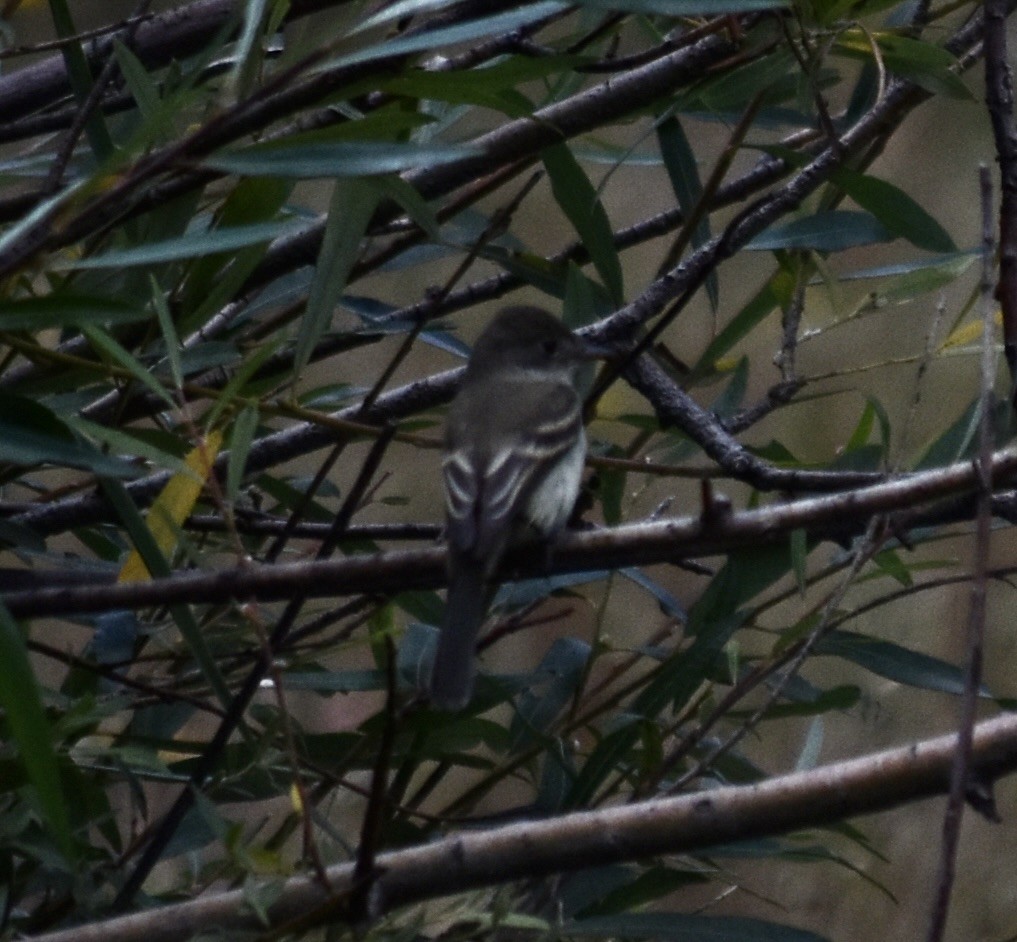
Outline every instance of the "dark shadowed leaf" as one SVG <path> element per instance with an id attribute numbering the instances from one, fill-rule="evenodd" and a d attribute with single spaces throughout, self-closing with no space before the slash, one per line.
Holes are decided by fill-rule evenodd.
<path id="1" fill-rule="evenodd" d="M 337 142 L 333 143 L 309 143 L 298 145 L 267 145 L 223 153 L 206 159 L 207 165 L 226 172 L 246 176 L 267 176 L 297 178 L 314 178 L 357 177 L 396 173 L 404 170 L 450 162 L 477 154 L 476 150 L 464 145 L 458 146 L 425 145 L 389 142 Z"/>
<path id="2" fill-rule="evenodd" d="M 87 469 L 99 474 L 114 477 L 133 477 L 137 471 L 128 463 L 104 454 L 73 434 L 55 414 L 40 404 L 22 397 L 0 394 L 0 460 L 14 464 L 30 465 L 47 464 Z"/>
<path id="3" fill-rule="evenodd" d="M 840 210 L 830 210 L 769 228 L 751 241 L 745 248 L 751 250 L 774 250 L 809 249 L 825 252 L 842 251 L 849 248 L 876 243 L 891 241 L 894 236 L 878 219 L 869 213 Z"/>
<path id="4" fill-rule="evenodd" d="M 555 200 L 570 221 L 587 250 L 600 277 L 616 303 L 620 303 L 623 296 L 622 270 L 613 239 L 611 224 L 595 189 L 566 144 L 560 144 L 543 150 L 542 157 L 550 179 Z"/>
<path id="5" fill-rule="evenodd" d="M 30 783 L 47 828 L 64 854 L 70 858 L 74 853 L 70 816 L 57 762 L 52 731 L 46 717 L 39 688 L 27 654 L 24 635 L 5 607 L 0 603 L 0 661 L 3 665 L 0 675 L 0 701 Z"/>
<path id="6" fill-rule="evenodd" d="M 329 65 L 346 65 L 427 50 L 453 43 L 465 42 L 494 34 L 510 33 L 524 26 L 560 12 L 565 8 L 566 4 L 555 2 L 540 2 L 519 7 L 511 11 L 471 20 L 456 25 L 437 28 L 391 40 L 341 57 Z"/>
<path id="7" fill-rule="evenodd" d="M 334 185 L 325 231 L 318 257 L 318 263 L 298 335 L 294 369 L 298 375 L 309 362 L 315 345 L 328 328 L 335 308 L 346 286 L 349 274 L 360 253 L 362 239 L 378 201 L 379 193 L 365 181 L 340 178 Z"/>
<path id="8" fill-rule="evenodd" d="M 964 688 L 963 672 L 960 668 L 935 657 L 911 650 L 897 644 L 865 635 L 841 631 L 835 631 L 822 638 L 816 648 L 816 653 L 843 658 L 853 662 L 877 675 L 914 687 L 954 694 L 961 694 Z M 980 690 L 981 697 L 991 697 L 989 692 L 983 685 Z"/>
<path id="9" fill-rule="evenodd" d="M 957 65 L 957 59 L 940 45 L 888 32 L 874 34 L 882 64 L 889 70 L 912 81 L 931 92 L 962 100 L 971 100 L 971 92 L 954 69 Z M 840 33 L 834 47 L 834 51 L 850 56 L 869 60 L 877 57 L 873 47 L 873 35 L 866 30 L 850 29 Z"/>
<path id="10" fill-rule="evenodd" d="M 62 267 L 77 269 L 98 269 L 148 265 L 193 258 L 215 253 L 228 252 L 260 243 L 267 243 L 283 235 L 292 234 L 304 227 L 306 223 L 287 221 L 255 224 L 247 226 L 191 232 L 181 237 L 120 250 L 111 251 L 102 255 L 66 261 Z"/>
<path id="11" fill-rule="evenodd" d="M 521 749 L 540 739 L 549 726 L 575 694 L 576 688 L 584 673 L 591 651 L 589 644 L 575 638 L 557 638 L 532 675 L 530 684 L 517 701 L 517 711 L 510 729 L 513 752 Z"/>
<path id="12" fill-rule="evenodd" d="M 672 115 L 659 122 L 657 128 L 658 143 L 667 173 L 678 204 L 687 221 L 699 203 L 703 194 L 698 167 L 692 147 L 678 118 Z M 690 236 L 691 247 L 698 248 L 710 239 L 709 213 L 703 213 Z M 712 270 L 706 280 L 705 286 L 712 308 L 716 310 L 719 300 L 719 280 L 716 270 Z"/>
<path id="13" fill-rule="evenodd" d="M 842 170 L 834 179 L 862 207 L 878 219 L 892 235 L 908 240 L 918 247 L 930 251 L 944 253 L 954 253 L 958 249 L 950 236 L 937 221 L 923 207 L 897 186 L 875 177 Z"/>
<path id="14" fill-rule="evenodd" d="M 692 370 L 692 376 L 696 378 L 711 374 L 716 368 L 716 361 L 730 352 L 734 346 L 751 333 L 759 323 L 773 312 L 780 302 L 782 294 L 773 282 L 786 280 L 786 276 L 779 270 L 731 319 L 717 334 L 709 344 Z"/>
<path id="15" fill-rule="evenodd" d="M 97 323 L 106 325 L 132 322 L 145 319 L 150 316 L 142 307 L 118 299 L 60 293 L 42 297 L 28 298 L 17 300 L 0 300 L 0 330 L 18 331 L 23 330 L 34 331 L 57 327 L 77 327 L 86 323 Z"/>

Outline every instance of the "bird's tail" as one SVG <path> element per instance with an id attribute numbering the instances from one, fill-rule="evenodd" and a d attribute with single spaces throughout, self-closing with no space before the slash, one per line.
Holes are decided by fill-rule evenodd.
<path id="1" fill-rule="evenodd" d="M 444 619 L 435 656 L 430 684 L 430 698 L 433 705 L 439 709 L 452 711 L 464 708 L 471 698 L 475 673 L 475 647 L 478 633 L 485 616 L 488 590 L 482 566 L 472 561 L 458 560 L 451 572 Z"/>

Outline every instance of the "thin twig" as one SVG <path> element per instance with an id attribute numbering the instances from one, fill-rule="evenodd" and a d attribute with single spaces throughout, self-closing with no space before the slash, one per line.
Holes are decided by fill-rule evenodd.
<path id="1" fill-rule="evenodd" d="M 242 719 L 250 702 L 270 667 L 270 658 L 284 643 L 306 599 L 307 594 L 299 593 L 290 597 L 290 601 L 276 624 L 259 660 L 249 673 L 230 705 L 229 710 L 192 770 L 189 783 L 179 794 L 168 812 L 159 823 L 134 869 L 124 883 L 113 903 L 113 910 L 121 910 L 129 906 L 153 867 L 158 863 L 166 847 L 194 803 L 196 793 L 205 783 L 217 764 L 230 737 Z M 327 558 L 336 548 L 374 474 L 395 430 L 391 428 L 376 440 L 333 523 L 332 531 L 319 549 L 319 559 Z"/>
<path id="2" fill-rule="evenodd" d="M 984 164 L 980 170 L 980 190 L 982 213 L 982 254 L 981 309 L 983 327 L 978 451 L 975 461 L 978 484 L 972 571 L 966 638 L 966 663 L 955 754 L 951 769 L 949 796 L 943 822 L 936 886 L 927 942 L 940 942 L 944 937 L 955 873 L 957 851 L 966 796 L 982 784 L 971 780 L 972 749 L 983 663 L 987 584 L 990 558 L 993 425 L 993 391 L 995 375 L 994 305 L 993 298 L 995 244 L 993 194 L 989 169 Z"/>

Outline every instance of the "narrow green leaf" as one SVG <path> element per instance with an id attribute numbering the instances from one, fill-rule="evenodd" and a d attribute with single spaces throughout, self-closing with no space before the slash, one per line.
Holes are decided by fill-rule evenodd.
<path id="1" fill-rule="evenodd" d="M 909 587 L 914 583 L 909 569 L 898 553 L 892 550 L 886 550 L 873 557 L 873 563 L 905 587 Z"/>
<path id="2" fill-rule="evenodd" d="M 781 442 L 772 440 L 766 443 L 751 448 L 752 453 L 773 463 L 791 467 L 801 466 L 803 462 Z"/>
<path id="3" fill-rule="evenodd" d="M 972 456 L 975 450 L 975 442 L 980 404 L 980 400 L 976 397 L 954 422 L 944 429 L 928 447 L 915 466 L 915 470 L 943 466 Z M 1012 413 L 1006 399 L 996 402 L 993 411 L 994 441 L 1007 441 L 1011 436 L 1011 423 Z"/>
<path id="4" fill-rule="evenodd" d="M 479 154 L 478 150 L 467 145 L 423 145 L 410 143 L 371 141 L 307 143 L 297 145 L 271 144 L 213 155 L 205 160 L 205 164 L 220 170 L 245 176 L 265 176 L 295 178 L 311 178 L 360 177 L 396 173 L 410 169 L 448 163 Z"/>
<path id="5" fill-rule="evenodd" d="M 334 186 L 328 217 L 314 277 L 296 345 L 293 374 L 298 377 L 309 361 L 315 345 L 329 326 L 334 309 L 346 285 L 349 274 L 359 254 L 361 241 L 376 207 L 379 198 L 377 189 L 365 181 L 354 179 L 338 179 Z"/>
<path id="6" fill-rule="evenodd" d="M 771 250 L 808 249 L 825 252 L 835 252 L 858 246 L 891 241 L 894 237 L 878 219 L 869 213 L 844 210 L 829 210 L 769 228 L 748 243 L 746 250 Z"/>
<path id="7" fill-rule="evenodd" d="M 441 242 L 440 224 L 433 210 L 413 186 L 398 176 L 387 176 L 379 179 L 376 183 L 380 191 L 395 201 L 406 211 L 408 215 L 433 242 Z"/>
<path id="8" fill-rule="evenodd" d="M 139 382 L 171 406 L 175 405 L 173 398 L 147 367 L 138 360 L 108 333 L 97 326 L 98 325 L 82 325 L 81 330 L 93 347 L 129 373 Z"/>
<path id="9" fill-rule="evenodd" d="M 593 323 L 611 313 L 614 309 L 611 298 L 600 284 L 585 275 L 576 263 L 569 261 L 567 265 L 565 291 L 563 301 L 563 320 L 570 329 L 575 330 Z"/>
<path id="10" fill-rule="evenodd" d="M 790 555 L 784 546 L 771 546 L 740 550 L 730 555 L 727 562 L 715 576 L 692 608 L 689 629 L 693 634 L 714 621 L 737 615 L 741 607 L 788 573 L 791 565 Z"/>
<path id="11" fill-rule="evenodd" d="M 269 243 L 259 242 L 247 248 L 220 253 L 205 254 L 189 263 L 176 296 L 176 309 L 181 312 L 183 319 L 178 329 L 183 333 L 194 331 L 207 317 L 216 312 L 231 298 L 263 255 Z M 231 231 L 241 227 L 278 222 L 277 216 L 292 192 L 293 181 L 274 178 L 250 178 L 239 180 L 216 211 L 214 229 L 221 231 Z"/>
<path id="12" fill-rule="evenodd" d="M 355 26 L 351 31 L 352 35 L 407 17 L 435 12 L 453 5 L 459 0 L 398 0 L 387 5 L 379 11 Z"/>
<path id="13" fill-rule="evenodd" d="M 576 773 L 572 740 L 554 737 L 547 742 L 544 753 L 540 779 L 535 795 L 534 804 L 539 814 L 555 814 L 562 811 Z"/>
<path id="14" fill-rule="evenodd" d="M 623 519 L 623 503 L 626 493 L 627 472 L 620 469 L 598 468 L 594 481 L 595 487 L 594 496 L 598 500 L 607 526 L 619 525 Z M 625 457 L 625 451 L 617 445 L 610 445 L 603 449 L 598 449 L 598 454 L 613 457 Z"/>
<path id="15" fill-rule="evenodd" d="M 774 280 L 785 278 L 784 274 L 778 271 L 743 307 L 719 332 L 710 343 L 691 370 L 692 377 L 697 378 L 712 374 L 716 369 L 716 361 L 728 354 L 734 346 L 750 334 L 755 327 L 778 307 L 780 300 L 778 293 L 774 289 Z"/>
<path id="16" fill-rule="evenodd" d="M 68 202 L 89 181 L 79 180 L 65 186 L 53 196 L 38 203 L 33 210 L 24 216 L 0 236 L 0 255 L 6 253 L 29 233 L 36 229 L 39 224 L 54 215 L 61 205 Z"/>
<path id="17" fill-rule="evenodd" d="M 81 433 L 110 448 L 119 459 L 134 458 L 143 458 L 159 468 L 176 473 L 186 471 L 186 466 L 180 456 L 162 448 L 150 438 L 144 437 L 138 429 L 126 430 L 91 422 L 78 416 L 70 416 L 67 421 L 69 426 Z"/>
<path id="18" fill-rule="evenodd" d="M 632 707 L 633 711 L 644 717 L 655 718 L 666 709 L 680 710 L 697 689 L 722 653 L 724 647 L 745 620 L 746 615 L 741 606 L 788 572 L 790 565 L 789 553 L 783 546 L 733 552 L 690 611 L 686 634 L 693 638 L 693 643 L 668 658 L 652 681 L 639 692 Z"/>
<path id="19" fill-rule="evenodd" d="M 56 267 L 70 269 L 104 269 L 148 265 L 194 258 L 215 253 L 229 252 L 252 245 L 271 242 L 279 237 L 292 234 L 306 227 L 306 222 L 286 221 L 266 223 L 231 228 L 190 232 L 180 237 L 130 248 L 112 251 L 99 256 L 61 261 Z"/>
<path id="20" fill-rule="evenodd" d="M 522 280 L 552 297 L 563 298 L 566 286 L 567 266 L 548 262 L 545 257 L 529 252 L 523 252 L 496 245 L 486 245 L 480 252 L 481 257 L 491 261 Z"/>
<path id="21" fill-rule="evenodd" d="M 825 726 L 822 716 L 816 716 L 810 725 L 805 740 L 794 767 L 795 772 L 807 771 L 814 768 L 818 765 L 825 733 Z"/>
<path id="22" fill-rule="evenodd" d="M 838 168 L 831 176 L 831 180 L 864 209 L 873 214 L 892 235 L 907 239 L 920 248 L 942 253 L 940 258 L 896 265 L 882 270 L 887 275 L 930 268 L 948 260 L 955 261 L 959 254 L 951 237 L 928 212 L 897 186 L 873 176 L 846 168 Z M 782 146 L 761 146 L 762 151 L 784 160 L 794 167 L 804 167 L 808 160 L 807 155 Z M 860 273 L 843 277 L 866 277 Z"/>
<path id="23" fill-rule="evenodd" d="M 638 739 L 641 723 L 648 722 L 634 715 L 625 715 L 619 718 L 618 725 L 599 741 L 579 772 L 570 794 L 563 803 L 563 809 L 580 809 L 588 807 L 608 776 L 613 774 L 621 767 L 633 744 Z"/>
<path id="24" fill-rule="evenodd" d="M 93 86 L 91 71 L 81 43 L 77 41 L 70 41 L 60 47 L 74 96 L 80 107 L 87 101 Z M 86 136 L 94 154 L 100 161 L 110 156 L 115 148 L 101 109 L 91 109 L 85 124 Z M 72 19 L 67 0 L 48 0 L 51 14 L 58 36 L 62 39 L 73 39 L 79 32 Z"/>
<path id="25" fill-rule="evenodd" d="M 871 402 L 867 402 L 856 426 L 844 449 L 849 452 L 864 447 L 868 442 L 875 420 L 875 410 Z"/>
<path id="26" fill-rule="evenodd" d="M 150 275 L 150 284 L 153 302 L 162 334 L 168 362 L 175 389 L 180 390 L 183 384 L 183 373 L 181 363 L 179 338 L 166 301 L 165 295 L 154 276 Z"/>
<path id="27" fill-rule="evenodd" d="M 709 882 L 709 874 L 697 869 L 681 869 L 677 867 L 651 866 L 620 886 L 606 888 L 590 901 L 590 905 L 580 911 L 580 918 L 585 919 L 634 911 L 666 895 L 680 891 L 684 888 Z"/>
<path id="28" fill-rule="evenodd" d="M 813 699 L 786 703 L 776 703 L 768 707 L 763 717 L 765 721 L 781 720 L 791 717 L 805 717 L 822 714 L 834 711 L 843 712 L 856 705 L 861 698 L 861 689 L 854 685 L 842 685 L 821 693 Z"/>
<path id="29" fill-rule="evenodd" d="M 517 701 L 515 714 L 510 728 L 511 742 L 510 750 L 514 753 L 541 739 L 552 723 L 574 696 L 591 654 L 591 646 L 578 638 L 557 638 L 532 675 L 531 681 Z"/>
<path id="30" fill-rule="evenodd" d="M 356 119 L 286 134 L 270 142 L 261 143 L 256 149 L 270 151 L 275 148 L 301 146 L 307 144 L 333 144 L 347 142 L 380 143 L 411 140 L 414 132 L 435 122 L 435 118 L 416 110 L 407 110 L 405 102 L 398 102 L 358 115 Z M 408 91 L 402 97 L 421 98 L 425 96 Z M 414 76 L 424 77 L 429 74 L 414 72 Z M 388 86 L 381 84 L 380 89 Z"/>
<path id="31" fill-rule="evenodd" d="M 246 358 L 240 366 L 235 369 L 229 381 L 222 390 L 205 420 L 206 427 L 215 427 L 224 411 L 231 405 L 234 399 L 269 358 L 275 353 L 279 346 L 280 338 L 272 342 L 266 342 L 252 351 Z"/>
<path id="32" fill-rule="evenodd" d="M 659 122 L 657 126 L 657 138 L 664 164 L 679 207 L 687 219 L 701 201 L 703 194 L 697 163 L 690 144 L 678 119 L 673 115 Z M 693 247 L 699 247 L 706 243 L 711 237 L 708 213 L 703 213 L 691 235 L 690 241 Z M 719 283 L 716 270 L 712 270 L 707 278 L 705 286 L 712 309 L 716 311 L 719 301 Z"/>
<path id="33" fill-rule="evenodd" d="M 517 89 L 525 83 L 544 80 L 573 69 L 582 62 L 581 57 L 556 55 L 536 56 L 513 56 L 485 68 L 471 70 L 468 75 L 470 81 L 464 81 L 463 73 L 429 72 L 415 71 L 394 76 L 379 86 L 384 90 L 422 100 L 435 100 L 459 104 L 476 104 L 517 117 L 532 113 L 534 104 Z"/>
<path id="34" fill-rule="evenodd" d="M 835 175 L 834 182 L 845 190 L 857 204 L 877 218 L 893 236 L 905 238 L 917 247 L 930 251 L 944 253 L 956 252 L 957 248 L 950 236 L 926 210 L 897 186 L 872 176 L 843 170 Z"/>
<path id="35" fill-rule="evenodd" d="M 958 64 L 955 56 L 941 46 L 928 42 L 887 32 L 874 34 L 883 64 L 890 71 L 900 76 L 911 80 L 932 93 L 961 100 L 972 100 L 972 95 L 958 73 L 953 70 Z M 860 29 L 851 29 L 839 33 L 833 48 L 835 52 L 852 57 L 870 61 L 874 58 L 872 43 L 873 35 Z"/>
<path id="36" fill-rule="evenodd" d="M 522 6 L 510 11 L 476 19 L 452 26 L 438 28 L 381 43 L 343 56 L 326 64 L 326 67 L 351 64 L 445 47 L 457 43 L 466 42 L 490 35 L 510 33 L 529 24 L 558 13 L 567 8 L 567 4 L 548 1 Z"/>
<path id="37" fill-rule="evenodd" d="M 226 480 L 226 498 L 232 504 L 236 503 L 243 478 L 246 462 L 259 420 L 257 408 L 249 407 L 240 411 L 234 421 L 230 441 L 229 462 Z"/>
<path id="38" fill-rule="evenodd" d="M 960 668 L 938 658 L 908 649 L 902 646 L 866 635 L 842 631 L 835 631 L 821 638 L 816 648 L 816 654 L 839 657 L 850 661 L 876 675 L 913 687 L 958 695 L 964 691 L 964 675 Z M 979 690 L 980 696 L 988 698 L 992 695 L 984 685 Z"/>
<path id="39" fill-rule="evenodd" d="M 9 331 L 25 330 L 34 332 L 51 328 L 77 328 L 86 323 L 109 325 L 134 322 L 145 319 L 150 316 L 143 308 L 118 299 L 68 293 L 58 293 L 46 296 L 11 300 L 0 300 L 0 330 Z"/>
<path id="40" fill-rule="evenodd" d="M 119 40 L 115 39 L 113 45 L 114 54 L 129 91 L 134 98 L 142 117 L 147 121 L 157 121 L 162 117 L 158 87 L 140 60 Z"/>
<path id="41" fill-rule="evenodd" d="M 657 602 L 662 612 L 684 624 L 688 619 L 688 612 L 681 602 L 669 591 L 657 581 L 651 578 L 643 571 L 637 568 L 626 568 L 618 572 L 647 591 Z"/>
<path id="42" fill-rule="evenodd" d="M 928 258 L 914 259 L 904 262 L 847 272 L 838 277 L 843 281 L 902 277 L 932 271 L 940 274 L 947 280 L 943 282 L 935 281 L 932 287 L 937 288 L 963 274 L 980 255 L 976 252 L 954 252 Z"/>
<path id="43" fill-rule="evenodd" d="M 544 149 L 542 159 L 549 176 L 555 200 L 573 226 L 588 252 L 603 282 L 616 304 L 620 304 L 624 296 L 621 265 L 614 244 L 610 221 L 593 186 L 565 143 Z"/>
<path id="44" fill-rule="evenodd" d="M 747 356 L 742 356 L 738 360 L 733 369 L 727 369 L 730 378 L 726 385 L 710 406 L 711 411 L 722 419 L 735 414 L 743 405 L 748 388 L 749 368 L 749 360 Z"/>
<path id="45" fill-rule="evenodd" d="M 262 62 L 261 50 L 255 50 L 256 42 L 264 20 L 267 0 L 246 0 L 243 5 L 243 26 L 234 51 L 235 63 L 233 74 L 233 82 L 235 93 L 239 99 L 250 91 Z"/>
<path id="46" fill-rule="evenodd" d="M 890 417 L 882 403 L 879 399 L 874 396 L 869 396 L 866 401 L 871 407 L 876 417 L 879 427 L 881 448 L 884 455 L 889 453 L 892 438 Z"/>
<path id="47" fill-rule="evenodd" d="M 701 84 L 686 94 L 681 102 L 682 110 L 705 108 L 717 112 L 741 112 L 765 90 L 765 104 L 773 104 L 793 96 L 797 83 L 788 81 L 797 73 L 796 62 L 788 49 L 779 47 L 768 55 L 753 59 L 744 65 L 722 71 L 715 77 L 705 77 Z"/>
<path id="48" fill-rule="evenodd" d="M 1 461 L 17 465 L 49 464 L 85 469 L 97 474 L 119 477 L 135 477 L 135 469 L 123 461 L 103 454 L 87 443 L 76 438 L 67 425 L 43 405 L 23 397 L 0 393 L 0 440 L 3 444 Z"/>
<path id="49" fill-rule="evenodd" d="M 28 655 L 24 636 L 4 605 L 0 602 L 0 662 L 4 666 L 0 672 L 0 701 L 13 737 L 18 745 L 20 759 L 30 782 L 47 829 L 68 860 L 76 856 L 71 827 L 71 818 L 59 771 L 52 731 L 46 717 L 41 694 Z"/>

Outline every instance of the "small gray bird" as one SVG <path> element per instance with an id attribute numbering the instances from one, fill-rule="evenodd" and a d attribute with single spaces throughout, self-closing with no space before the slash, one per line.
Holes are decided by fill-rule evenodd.
<path id="1" fill-rule="evenodd" d="M 459 392 L 450 409 L 447 420 L 443 466 L 446 499 L 449 585 L 446 609 L 430 682 L 430 702 L 440 709 L 459 710 L 469 702 L 474 684 L 474 648 L 493 587 L 490 582 L 510 542 L 529 531 L 547 541 L 567 523 L 578 495 L 586 450 L 581 401 L 575 385 L 582 362 L 605 355 L 605 350 L 578 337 L 546 311 L 529 305 L 503 309 L 482 333 L 473 350 Z"/>

